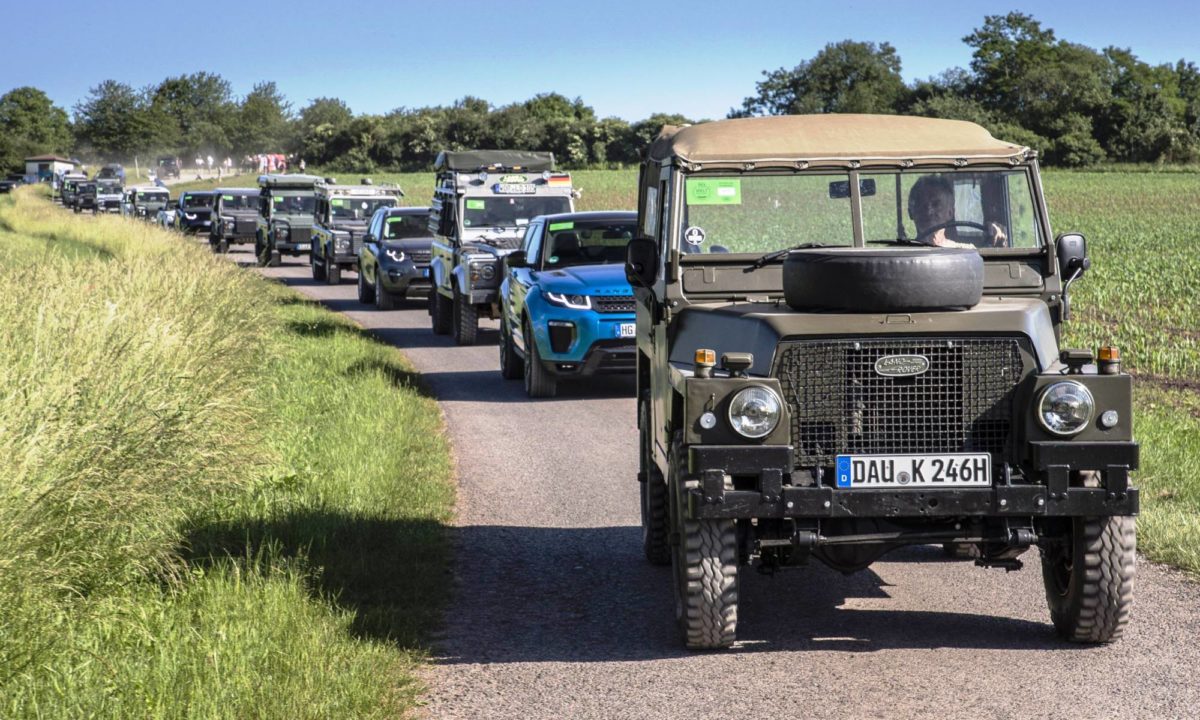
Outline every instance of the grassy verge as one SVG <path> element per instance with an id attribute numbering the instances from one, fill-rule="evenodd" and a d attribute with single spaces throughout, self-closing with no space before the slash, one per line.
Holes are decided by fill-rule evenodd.
<path id="1" fill-rule="evenodd" d="M 445 526 L 453 499 L 448 453 L 435 404 L 418 390 L 402 357 L 335 315 L 152 228 L 115 217 L 73 217 L 28 192 L 0 200 L 0 453 L 6 462 L 0 486 L 0 717 L 200 717 L 223 718 L 392 717 L 414 706 L 419 689 L 413 674 L 444 598 Z"/>

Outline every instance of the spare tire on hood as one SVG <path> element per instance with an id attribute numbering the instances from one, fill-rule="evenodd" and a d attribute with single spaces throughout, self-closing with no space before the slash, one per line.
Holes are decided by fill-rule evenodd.
<path id="1" fill-rule="evenodd" d="M 980 302 L 983 286 L 983 262 L 979 252 L 970 248 L 931 247 L 926 248 L 906 247 L 881 249 L 869 248 L 827 248 L 798 250 L 790 252 L 783 263 L 782 275 L 786 302 L 792 309 L 804 311 L 885 312 L 907 312 L 971 308 Z"/>

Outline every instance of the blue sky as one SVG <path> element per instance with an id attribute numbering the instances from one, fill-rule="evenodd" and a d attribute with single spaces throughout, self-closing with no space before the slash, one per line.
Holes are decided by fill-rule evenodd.
<path id="1" fill-rule="evenodd" d="M 904 79 L 911 81 L 970 63 L 970 50 L 960 41 L 988 15 L 1020 10 L 1034 15 L 1061 38 L 1098 48 L 1113 45 L 1130 48 L 1146 62 L 1200 61 L 1200 3 L 1181 0 L 1020 2 L 931 2 L 703 0 L 682 3 L 617 0 L 590 2 L 515 0 L 384 1 L 264 0 L 141 3 L 3 0 L 5 21 L 0 42 L 0 94 L 20 85 L 35 85 L 68 110 L 99 82 L 111 78 L 140 87 L 173 75 L 203 70 L 222 74 L 240 96 L 261 80 L 274 80 L 297 109 L 316 96 L 343 98 L 355 112 L 381 113 L 397 107 L 447 104 L 469 93 L 500 105 L 549 91 L 583 99 L 601 115 L 637 120 L 656 112 L 680 112 L 693 118 L 719 118 L 753 92 L 762 70 L 796 66 L 828 43 L 846 39 L 893 43 L 902 58 Z"/>

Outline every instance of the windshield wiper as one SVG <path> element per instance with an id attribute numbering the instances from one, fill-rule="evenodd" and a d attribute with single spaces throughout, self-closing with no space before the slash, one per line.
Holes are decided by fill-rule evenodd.
<path id="1" fill-rule="evenodd" d="M 743 271 L 750 272 L 766 265 L 766 264 L 795 250 L 811 249 L 829 247 L 827 244 L 811 242 L 801 244 L 780 250 L 771 252 L 763 255 Z"/>
<path id="2" fill-rule="evenodd" d="M 867 243 L 872 244 L 927 247 L 931 246 L 931 243 L 913 239 L 905 238 L 896 238 L 894 239 L 868 240 Z"/>

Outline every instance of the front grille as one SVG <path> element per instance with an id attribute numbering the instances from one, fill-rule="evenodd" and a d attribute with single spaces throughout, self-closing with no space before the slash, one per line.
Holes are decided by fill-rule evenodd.
<path id="1" fill-rule="evenodd" d="M 256 221 L 252 219 L 237 218 L 235 222 L 235 232 L 239 235 L 254 235 L 256 231 Z"/>
<path id="2" fill-rule="evenodd" d="M 997 474 L 1005 462 L 1012 462 L 1010 437 L 1013 397 L 1023 372 L 1019 341 L 1014 338 L 891 338 L 878 340 L 830 340 L 786 342 L 781 345 L 776 373 L 792 414 L 792 432 L 797 468 L 831 467 L 837 454 L 881 454 L 991 452 Z M 874 371 L 878 359 L 892 355 L 921 355 L 930 361 L 925 373 L 907 377 L 886 377 Z"/>
<path id="3" fill-rule="evenodd" d="M 417 250 L 415 251 L 410 251 L 409 254 L 414 264 L 418 266 L 426 266 L 430 264 L 432 254 L 430 250 Z"/>
<path id="4" fill-rule="evenodd" d="M 312 236 L 312 229 L 307 227 L 301 227 L 299 228 L 290 228 L 287 241 L 291 243 L 306 243 L 311 242 Z"/>
<path id="5" fill-rule="evenodd" d="M 631 296 L 594 296 L 593 299 L 595 310 L 600 313 L 631 313 L 635 312 L 635 299 Z"/>

